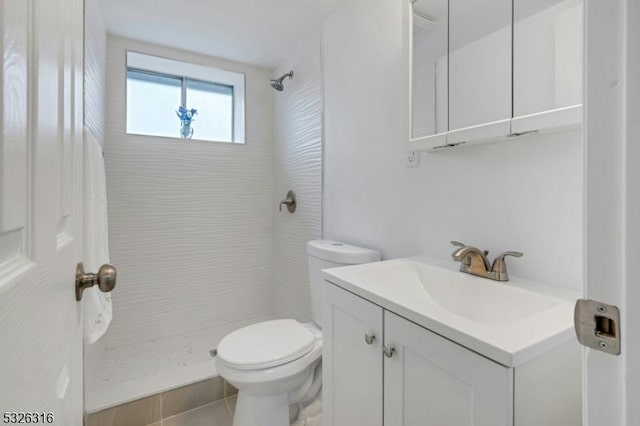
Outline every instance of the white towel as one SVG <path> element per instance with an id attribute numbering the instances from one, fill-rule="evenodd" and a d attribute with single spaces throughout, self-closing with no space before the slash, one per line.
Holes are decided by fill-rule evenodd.
<path id="1" fill-rule="evenodd" d="M 98 141 L 89 131 L 85 130 L 84 135 L 84 265 L 86 272 L 97 272 L 101 265 L 109 262 L 107 209 L 106 178 L 104 160 L 101 147 Z M 110 293 L 103 293 L 95 286 L 84 291 L 83 296 L 83 306 L 84 338 L 85 344 L 91 344 L 97 341 L 106 331 L 112 319 L 112 303 Z"/>

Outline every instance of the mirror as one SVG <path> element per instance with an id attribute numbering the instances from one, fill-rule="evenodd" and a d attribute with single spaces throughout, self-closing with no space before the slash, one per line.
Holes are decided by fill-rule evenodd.
<path id="1" fill-rule="evenodd" d="M 449 103 L 450 107 L 449 126 L 452 130 L 508 119 L 512 117 L 512 24 L 512 0 L 449 0 L 450 24 L 449 73 Z"/>
<path id="2" fill-rule="evenodd" d="M 412 5 L 412 15 L 411 108 L 411 123 L 412 139 L 417 139 L 448 131 L 448 0 L 415 0 Z"/>
<path id="3" fill-rule="evenodd" d="M 581 104 L 582 100 L 583 81 L 583 0 L 514 0 L 514 117 Z"/>

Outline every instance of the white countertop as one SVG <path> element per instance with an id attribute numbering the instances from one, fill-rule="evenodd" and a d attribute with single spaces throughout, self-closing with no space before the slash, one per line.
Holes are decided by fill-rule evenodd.
<path id="1" fill-rule="evenodd" d="M 323 271 L 325 280 L 372 302 L 386 309 L 507 367 L 516 367 L 563 343 L 575 338 L 573 327 L 573 307 L 580 294 L 563 288 L 533 282 L 512 277 L 509 282 L 497 282 L 463 273 L 458 271 L 459 263 L 435 261 L 431 259 L 418 257 L 327 269 Z M 439 281 L 432 289 L 425 290 L 424 280 Z M 454 289 L 449 295 L 447 285 Z"/>

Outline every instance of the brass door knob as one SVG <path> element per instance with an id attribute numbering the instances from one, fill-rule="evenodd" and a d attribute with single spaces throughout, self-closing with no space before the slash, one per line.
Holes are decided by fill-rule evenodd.
<path id="1" fill-rule="evenodd" d="M 97 273 L 85 273 L 82 261 L 81 262 L 77 264 L 75 284 L 76 301 L 81 301 L 83 292 L 86 289 L 96 285 L 97 285 L 101 292 L 111 292 L 115 287 L 117 274 L 116 269 L 113 265 L 107 264 L 102 265 Z"/>

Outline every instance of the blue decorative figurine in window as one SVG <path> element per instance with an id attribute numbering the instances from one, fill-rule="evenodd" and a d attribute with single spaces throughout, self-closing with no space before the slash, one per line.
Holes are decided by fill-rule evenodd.
<path id="1" fill-rule="evenodd" d="M 191 124 L 194 120 L 194 116 L 197 114 L 197 110 L 193 109 L 187 110 L 184 106 L 180 106 L 176 113 L 179 118 L 181 122 L 181 127 L 180 132 L 182 139 L 189 139 L 193 136 L 194 130 L 191 126 Z"/>

